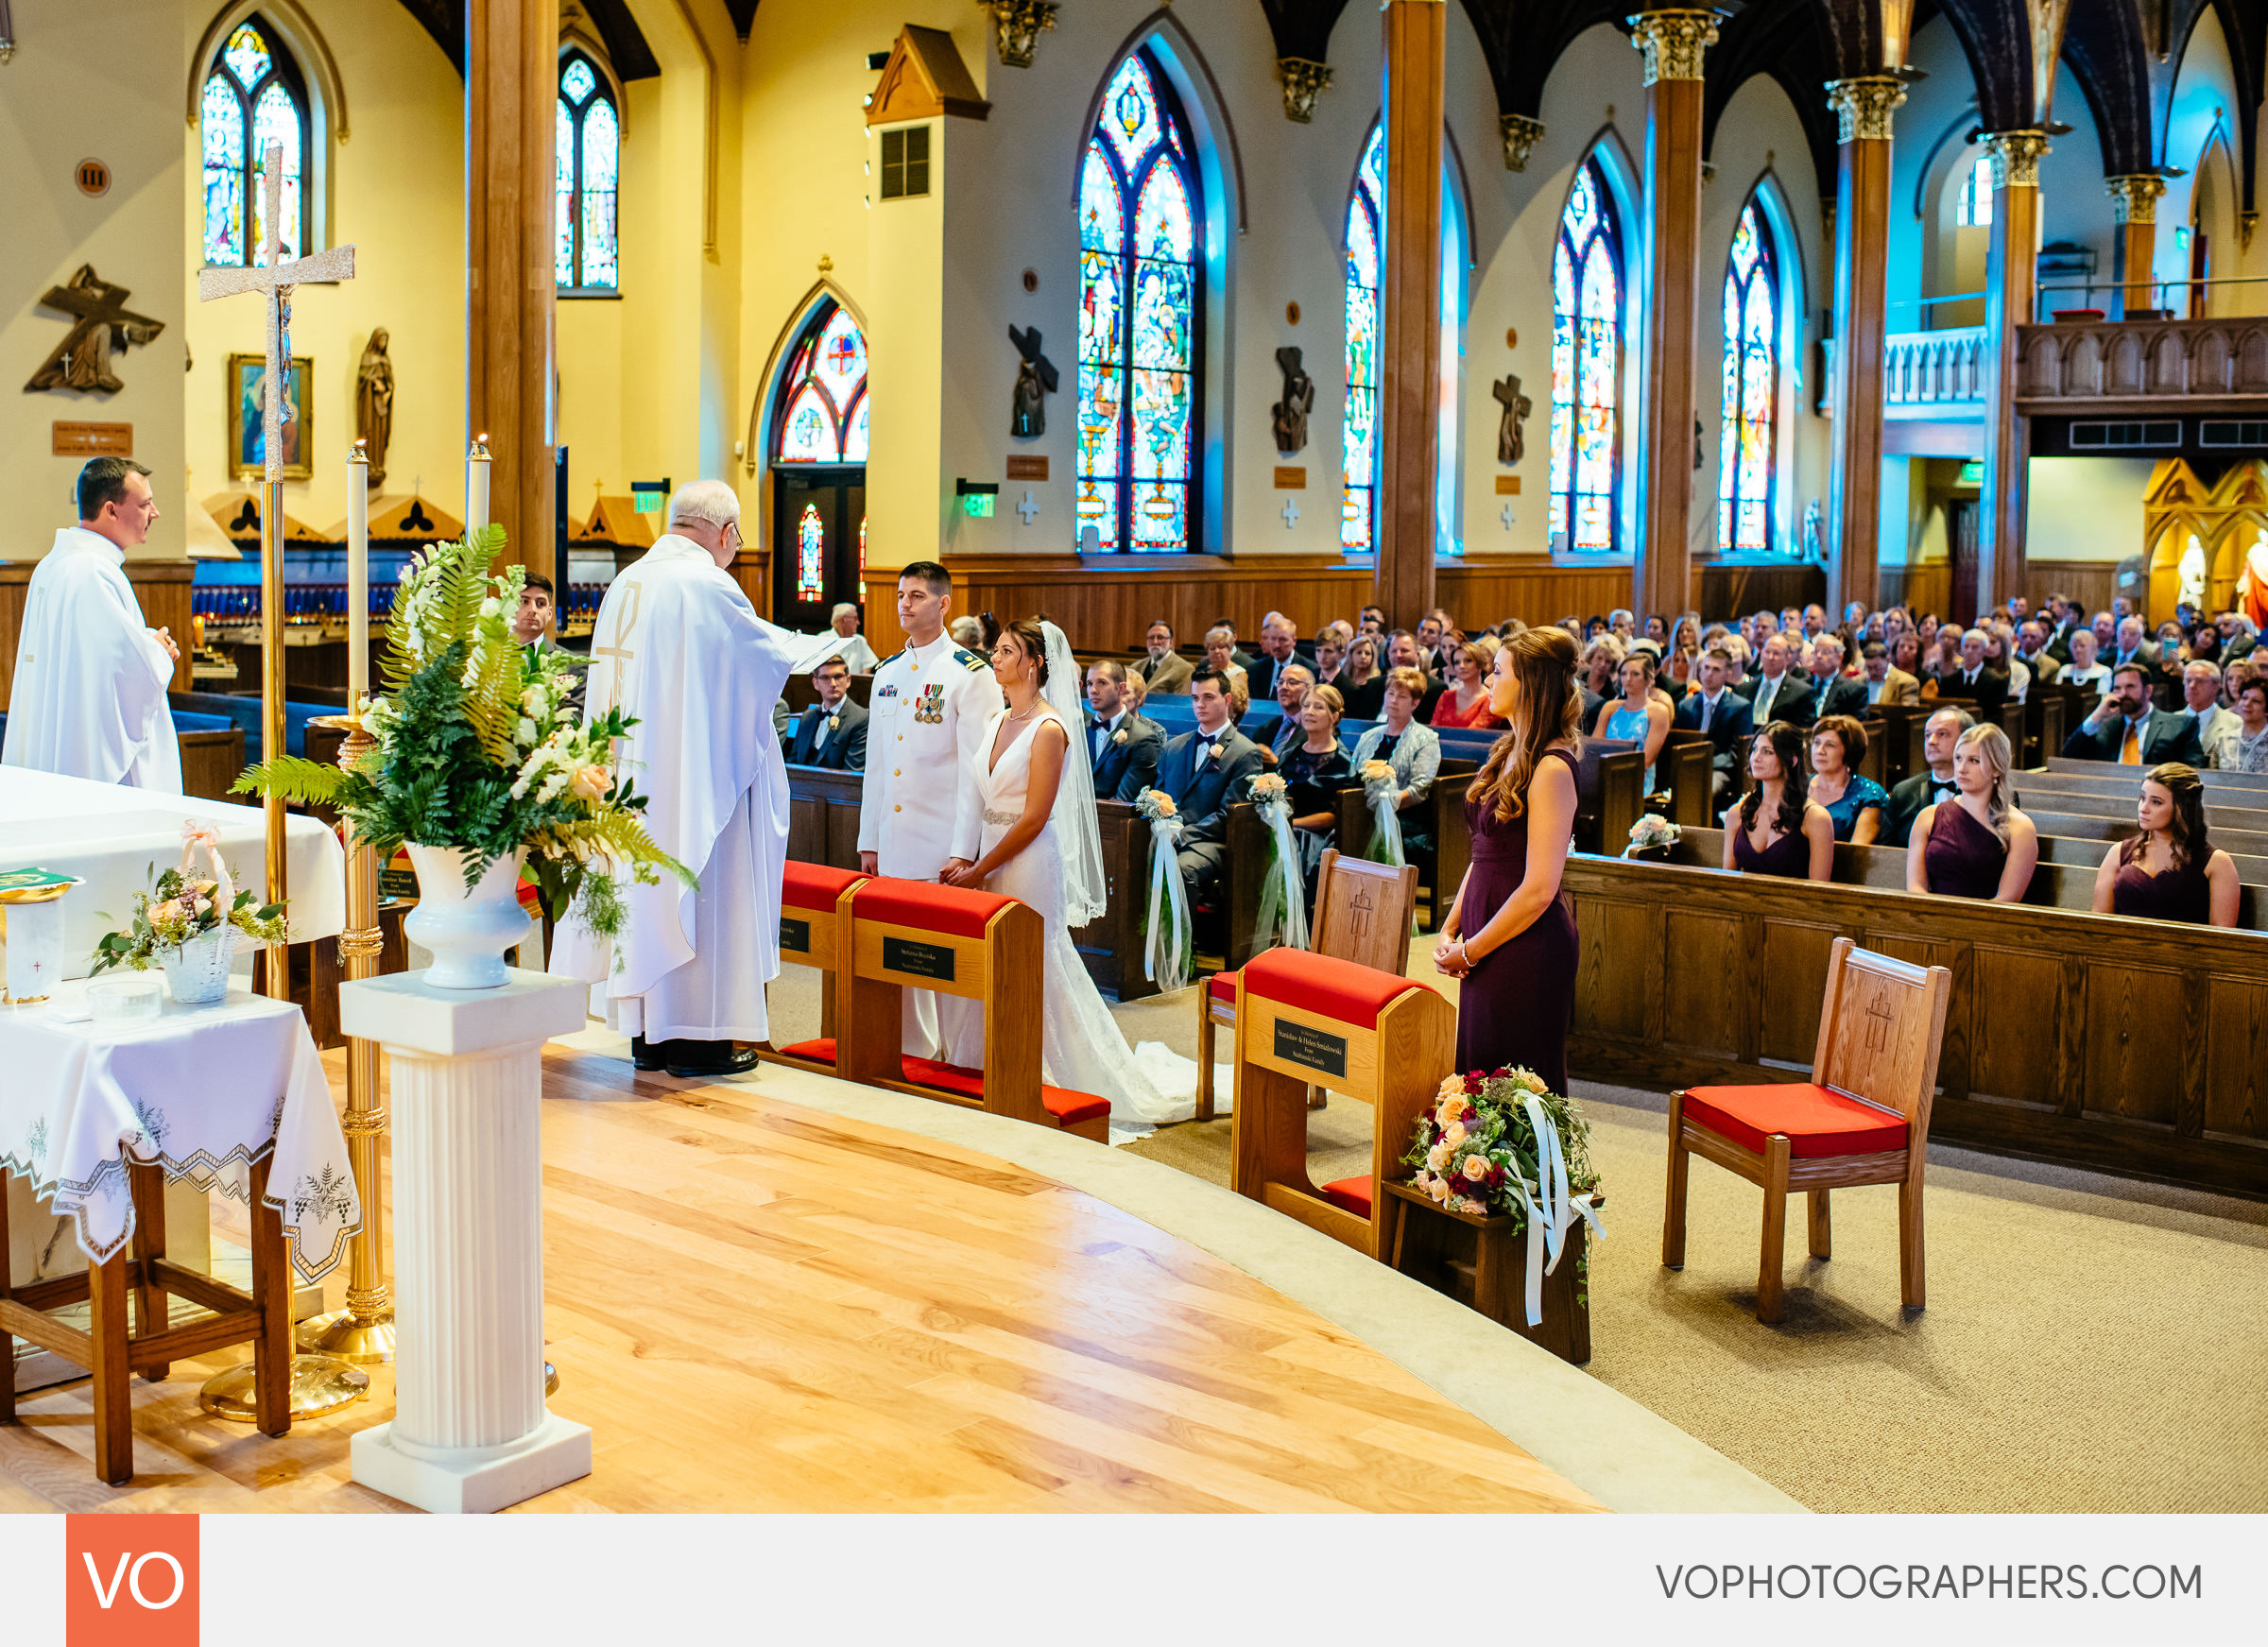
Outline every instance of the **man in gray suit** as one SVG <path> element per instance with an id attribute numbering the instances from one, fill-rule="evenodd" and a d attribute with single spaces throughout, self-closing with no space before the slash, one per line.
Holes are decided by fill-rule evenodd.
<path id="1" fill-rule="evenodd" d="M 1147 655 L 1132 666 L 1132 672 L 1143 678 L 1148 694 L 1187 695 L 1194 665 L 1176 651 L 1176 632 L 1167 621 L 1160 619 L 1150 624 L 1146 636 Z"/>

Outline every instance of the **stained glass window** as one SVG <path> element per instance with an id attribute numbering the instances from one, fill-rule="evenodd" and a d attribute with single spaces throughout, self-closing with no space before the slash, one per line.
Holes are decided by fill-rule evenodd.
<path id="1" fill-rule="evenodd" d="M 1991 161 L 1988 153 L 1979 152 L 1963 177 L 1956 206 L 1956 225 L 1960 227 L 1989 227 L 1992 221 L 1994 186 Z"/>
<path id="2" fill-rule="evenodd" d="M 799 519 L 798 529 L 798 600 L 807 602 L 824 600 L 824 528 L 816 505 L 807 503 Z"/>
<path id="3" fill-rule="evenodd" d="M 203 256 L 207 265 L 241 266 L 267 263 L 271 227 L 286 260 L 307 251 L 305 184 L 309 127 L 305 89 L 295 62 L 256 13 L 232 29 L 200 91 L 199 117 L 204 201 Z M 265 154 L 270 146 L 281 148 L 282 187 L 280 223 L 270 227 L 265 220 Z"/>
<path id="4" fill-rule="evenodd" d="M 1374 128 L 1361 161 L 1347 219 L 1345 291 L 1345 362 L 1349 394 L 1343 432 L 1343 468 L 1342 544 L 1349 550 L 1368 551 L 1376 547 L 1375 503 L 1379 458 L 1377 420 L 1379 400 L 1380 249 L 1383 227 L 1383 128 Z"/>
<path id="5" fill-rule="evenodd" d="M 822 305 L 799 341 L 782 383 L 774 460 L 785 464 L 865 463 L 868 450 L 867 374 L 868 360 L 863 333 L 848 312 L 831 302 Z"/>
<path id="6" fill-rule="evenodd" d="M 1554 250 L 1551 469 L 1547 529 L 1554 548 L 1580 552 L 1611 551 L 1618 547 L 1619 411 L 1623 307 L 1623 263 L 1619 219 L 1595 159 L 1586 159 L 1575 174 Z"/>
<path id="7" fill-rule="evenodd" d="M 1722 549 L 1759 551 L 1770 549 L 1779 346 L 1778 270 L 1769 225 L 1753 196 L 1744 209 L 1733 238 L 1723 290 L 1724 350 L 1718 503 L 1718 543 Z"/>
<path id="8" fill-rule="evenodd" d="M 555 124 L 555 280 L 561 289 L 611 291 L 619 288 L 618 210 L 620 121 L 608 82 L 580 52 L 571 52 L 562 58 Z"/>
<path id="9" fill-rule="evenodd" d="M 1200 187 L 1181 113 L 1156 62 L 1145 50 L 1126 57 L 1111 78 L 1083 160 L 1080 189 L 1081 304 L 1077 401 L 1077 494 L 1074 532 L 1092 524 L 1104 549 L 1178 553 L 1192 547 L 1194 508 L 1194 396 L 1199 368 L 1198 312 L 1204 230 Z"/>

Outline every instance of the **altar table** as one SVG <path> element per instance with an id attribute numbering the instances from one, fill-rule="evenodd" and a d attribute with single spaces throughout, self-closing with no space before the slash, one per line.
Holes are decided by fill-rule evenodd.
<path id="1" fill-rule="evenodd" d="M 313 1282 L 340 1263 L 362 1217 L 344 1137 L 322 1065 L 300 1009 L 232 987 L 224 1003 L 186 1008 L 168 1001 L 155 1019 L 103 1022 L 70 1020 L 84 985 L 66 985 L 48 1003 L 0 1007 L 0 1165 L 29 1180 L 33 1192 L 69 1221 L 90 1264 L 106 1261 L 128 1246 L 137 1219 L 127 1171 L 129 1158 L 161 1168 L 166 1178 L 249 1202 L 251 1163 L 272 1152 L 265 1204 L 280 1212 L 300 1272 Z"/>

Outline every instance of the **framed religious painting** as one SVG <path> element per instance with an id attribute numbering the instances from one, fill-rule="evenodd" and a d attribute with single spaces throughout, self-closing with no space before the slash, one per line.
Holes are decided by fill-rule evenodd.
<path id="1" fill-rule="evenodd" d="M 256 479 L 264 474 L 266 461 L 263 409 L 265 393 L 266 357 L 258 353 L 232 353 L 228 356 L 226 384 L 229 468 L 233 477 Z M 312 357 L 293 356 L 284 389 L 282 438 L 282 476 L 289 481 L 312 478 L 313 434 L 309 420 L 312 403 Z"/>

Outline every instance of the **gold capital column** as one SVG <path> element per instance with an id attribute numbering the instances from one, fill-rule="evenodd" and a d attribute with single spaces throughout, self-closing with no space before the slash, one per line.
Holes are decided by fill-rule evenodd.
<path id="1" fill-rule="evenodd" d="M 1965 592 L 1973 602 L 1967 614 L 1972 618 L 2010 595 L 2024 592 L 2029 428 L 2013 403 L 2019 375 L 2019 327 L 2032 321 L 2036 297 L 2036 267 L 2039 238 L 2038 162 L 2050 149 L 2049 133 L 2036 129 L 1986 133 L 1983 141 L 1991 162 L 1994 190 L 1986 283 L 1985 412 L 1987 420 L 1974 591 L 1954 590 L 1954 612 L 1962 613 Z"/>
<path id="2" fill-rule="evenodd" d="M 2158 307 L 2154 299 L 2155 221 L 2156 201 L 2167 191 L 2165 180 L 2155 173 L 2108 176 L 2105 180 L 2112 200 L 2119 232 L 2114 242 L 2114 278 L 2122 286 L 2122 318 L 2132 316 L 2139 310 Z"/>
<path id="3" fill-rule="evenodd" d="M 493 451 L 491 519 L 508 530 L 507 558 L 548 572 L 554 559 L 554 460 L 550 402 L 554 352 L 554 160 L 558 26 L 557 7 L 546 0 L 469 0 L 466 96 L 467 304 L 467 439 L 485 432 Z"/>
<path id="4" fill-rule="evenodd" d="M 1637 441 L 1638 480 L 1632 603 L 1637 611 L 1673 616 L 1692 606 L 1690 537 L 1696 407 L 1695 344 L 1699 300 L 1698 240 L 1705 51 L 1717 41 L 1721 14 L 1709 9 L 1647 11 L 1627 18 L 1645 61 L 1646 126 L 1643 192 L 1648 270 L 1646 324 Z"/>
<path id="5" fill-rule="evenodd" d="M 1383 122 L 1385 191 L 1381 326 L 1381 462 L 1374 598 L 1398 625 L 1412 626 L 1435 603 L 1435 506 L 1439 452 L 1439 352 L 1447 7 L 1443 0 L 1388 0 L 1383 9 L 1384 46 Z"/>
<path id="6" fill-rule="evenodd" d="M 1830 389 L 1832 413 L 1830 502 L 1829 609 L 1837 613 L 1854 599 L 1873 609 L 1879 598 L 1879 552 L 1886 314 L 1886 271 L 1894 111 L 1906 99 L 1905 82 L 1896 75 L 1850 77 L 1828 83 L 1828 103 L 1839 117 L 1839 179 L 1834 213 L 1834 266 L 1835 367 Z"/>

